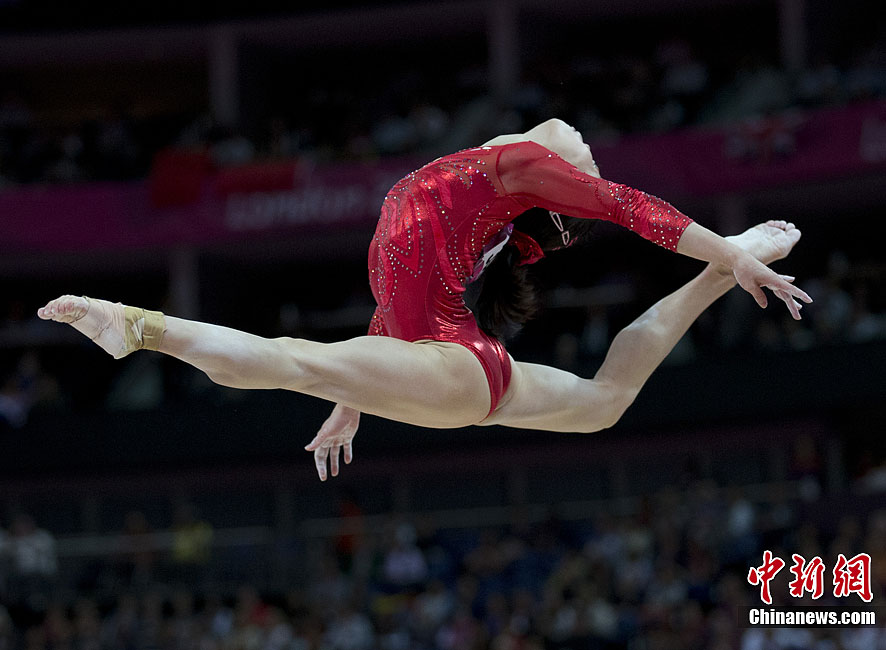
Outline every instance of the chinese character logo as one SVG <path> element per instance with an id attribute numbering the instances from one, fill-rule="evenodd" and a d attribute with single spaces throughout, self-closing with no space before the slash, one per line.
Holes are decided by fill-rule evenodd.
<path id="1" fill-rule="evenodd" d="M 848 560 L 843 554 L 839 554 L 833 572 L 833 593 L 836 598 L 847 597 L 855 593 L 865 602 L 871 602 L 873 598 L 870 579 L 871 569 L 871 556 L 866 553 L 860 553 Z M 792 597 L 801 598 L 808 592 L 815 600 L 823 596 L 824 586 L 825 564 L 818 555 L 807 563 L 804 557 L 798 554 L 793 554 L 790 572 L 795 578 L 789 583 L 789 592 Z M 760 586 L 761 601 L 767 604 L 772 604 L 771 592 L 769 582 L 785 567 L 785 562 L 767 550 L 763 553 L 763 564 L 758 567 L 750 567 L 747 580 L 752 586 Z"/>
<path id="2" fill-rule="evenodd" d="M 785 562 L 781 559 L 772 555 L 771 551 L 765 550 L 763 556 L 763 564 L 758 567 L 752 567 L 749 571 L 747 581 L 754 586 L 760 585 L 761 598 L 764 603 L 772 605 L 772 601 L 769 584 L 778 572 L 784 568 Z"/>
<path id="3" fill-rule="evenodd" d="M 799 599 L 807 592 L 811 593 L 813 599 L 818 599 L 823 595 L 824 587 L 824 575 L 825 567 L 821 558 L 816 556 L 807 564 L 803 556 L 793 553 L 792 558 L 794 562 L 789 571 L 796 577 L 789 583 L 790 595 Z"/>
<path id="4" fill-rule="evenodd" d="M 842 553 L 838 555 L 837 563 L 833 571 L 834 588 L 833 592 L 835 597 L 847 597 L 854 592 L 865 602 L 870 602 L 872 598 L 870 582 L 870 572 L 871 556 L 865 553 L 861 553 L 848 560 Z"/>

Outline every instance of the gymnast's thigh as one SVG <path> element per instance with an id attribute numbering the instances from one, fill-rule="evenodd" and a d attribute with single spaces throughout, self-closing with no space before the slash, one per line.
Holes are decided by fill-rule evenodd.
<path id="1" fill-rule="evenodd" d="M 475 354 L 460 344 L 430 340 L 411 342 L 391 337 L 363 336 L 327 344 L 299 339 L 285 339 L 288 354 L 292 355 L 293 365 L 299 368 L 300 383 L 290 389 L 353 408 L 362 412 L 410 424 L 434 428 L 454 428 L 474 424 L 486 416 L 491 408 L 487 378 Z"/>
<path id="2" fill-rule="evenodd" d="M 580 378 L 572 373 L 543 365 L 515 361 L 511 359 L 512 372 L 510 385 L 501 400 L 498 407 L 481 425 L 498 425 L 541 430 L 569 432 L 588 432 L 602 429 L 612 425 L 620 401 L 616 389 L 605 382 Z"/>

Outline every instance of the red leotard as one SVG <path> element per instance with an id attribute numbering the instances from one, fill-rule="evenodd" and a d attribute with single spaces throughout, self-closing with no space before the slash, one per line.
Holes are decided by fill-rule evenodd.
<path id="1" fill-rule="evenodd" d="M 429 340 L 455 342 L 471 350 L 482 364 L 490 386 L 492 414 L 508 386 L 511 372 L 509 356 L 500 342 L 482 332 L 463 299 L 466 281 L 471 277 L 487 243 L 521 213 L 536 206 L 574 217 L 611 220 L 666 248 L 676 251 L 677 241 L 692 220 L 657 197 L 585 174 L 540 144 L 521 142 L 507 145 L 478 147 L 442 157 L 401 179 L 388 193 L 382 206 L 380 220 L 369 250 L 370 283 L 377 305 L 368 334 L 390 336 L 408 341 Z"/>

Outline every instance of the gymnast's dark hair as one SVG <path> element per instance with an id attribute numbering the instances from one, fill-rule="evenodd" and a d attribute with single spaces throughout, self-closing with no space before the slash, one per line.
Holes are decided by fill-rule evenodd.
<path id="1" fill-rule="evenodd" d="M 475 282 L 469 286 L 465 297 L 481 329 L 489 335 L 502 341 L 513 337 L 539 310 L 538 290 L 531 276 L 530 265 L 519 265 L 520 254 L 516 246 L 508 244 L 494 259 Z M 561 233 L 555 226 L 547 210 L 533 208 L 523 213 L 514 220 L 514 229 L 532 237 L 546 254 L 559 248 L 563 248 Z M 563 216 L 562 221 L 565 229 L 569 230 L 571 240 L 580 243 L 585 242 L 596 221 L 588 219 L 580 219 Z"/>

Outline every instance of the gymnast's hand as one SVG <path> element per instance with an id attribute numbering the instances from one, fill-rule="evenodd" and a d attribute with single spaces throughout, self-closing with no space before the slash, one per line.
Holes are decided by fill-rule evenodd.
<path id="1" fill-rule="evenodd" d="M 327 479 L 327 456 L 329 460 L 329 468 L 332 476 L 337 476 L 339 471 L 339 451 L 344 448 L 344 462 L 349 465 L 353 458 L 352 440 L 358 428 L 360 412 L 337 403 L 331 414 L 323 424 L 315 437 L 304 449 L 314 452 L 315 465 L 321 482 Z"/>
<path id="2" fill-rule="evenodd" d="M 754 297 L 759 306 L 765 308 L 769 302 L 762 288 L 770 289 L 776 297 L 784 302 L 795 320 L 800 320 L 800 310 L 803 306 L 796 299 L 800 300 L 806 303 L 811 303 L 812 299 L 803 291 L 792 284 L 793 277 L 778 274 L 761 262 L 750 255 L 744 255 L 737 260 L 733 267 L 733 273 L 739 285 Z"/>

